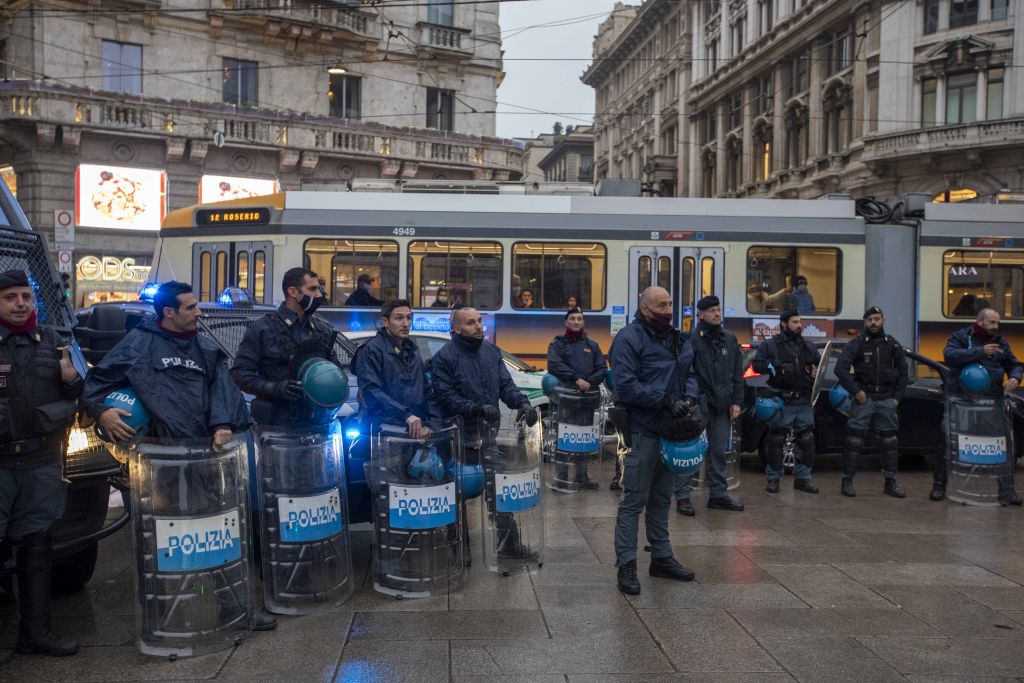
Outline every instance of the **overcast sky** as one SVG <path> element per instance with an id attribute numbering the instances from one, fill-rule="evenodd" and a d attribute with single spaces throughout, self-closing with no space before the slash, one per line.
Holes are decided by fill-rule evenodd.
<path id="1" fill-rule="evenodd" d="M 591 121 L 594 108 L 594 91 L 580 81 L 579 77 L 590 63 L 594 34 L 615 5 L 615 0 L 529 0 L 522 2 L 502 2 L 500 12 L 500 21 L 503 37 L 505 79 L 498 91 L 497 134 L 502 137 L 533 137 L 543 132 L 550 132 L 555 121 L 575 125 Z M 512 105 L 550 112 L 563 112 L 563 116 L 532 113 Z M 537 26 L 556 22 L 564 24 L 560 26 Z M 561 58 L 563 61 L 545 61 L 545 58 Z M 542 61 L 518 61 L 523 58 Z"/>

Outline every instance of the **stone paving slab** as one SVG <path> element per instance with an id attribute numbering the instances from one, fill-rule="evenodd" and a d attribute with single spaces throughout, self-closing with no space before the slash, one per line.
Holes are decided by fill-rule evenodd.
<path id="1" fill-rule="evenodd" d="M 806 634 L 798 638 L 758 638 L 759 643 L 791 674 L 799 681 L 820 681 L 860 683 L 864 682 L 903 681 L 901 674 L 887 662 L 875 655 L 866 647 L 851 637 L 822 637 Z"/>
<path id="2" fill-rule="evenodd" d="M 837 546 L 825 545 L 808 545 L 796 547 L 771 547 L 741 546 L 736 549 L 749 559 L 759 565 L 794 564 L 822 565 L 843 562 L 878 562 L 893 561 L 892 557 L 876 547 L 869 545 L 841 545 Z"/>
<path id="3" fill-rule="evenodd" d="M 672 665 L 651 638 L 629 640 L 612 637 L 595 637 L 581 640 L 572 638 L 538 640 L 452 641 L 452 675 L 533 674 L 548 674 L 554 670 L 572 674 L 672 672 Z"/>
<path id="4" fill-rule="evenodd" d="M 782 585 L 811 606 L 818 608 L 847 607 L 887 607 L 891 605 L 878 594 L 834 567 L 829 565 L 766 565 L 762 567 L 773 575 Z"/>
<path id="5" fill-rule="evenodd" d="M 442 640 L 405 641 L 399 647 L 394 641 L 366 641 L 347 644 L 333 680 L 340 682 L 387 681 L 448 681 L 450 667 L 449 642 Z"/>
<path id="6" fill-rule="evenodd" d="M 75 657 L 47 658 L 14 654 L 5 661 L 0 669 L 0 680 L 15 681 L 79 682 L 193 680 L 211 678 L 218 674 L 233 652 L 229 650 L 198 657 L 182 658 L 170 663 L 167 659 L 143 655 L 133 646 L 83 648 Z"/>
<path id="7" fill-rule="evenodd" d="M 463 611 L 427 612 L 382 612 L 357 614 L 352 625 L 349 642 L 378 641 L 400 641 L 468 639 L 481 639 L 486 640 L 540 638 L 549 637 L 541 612 L 537 610 Z"/>
<path id="8" fill-rule="evenodd" d="M 983 586 L 969 586 L 959 585 L 955 586 L 957 591 L 966 595 L 989 608 L 1001 611 L 1024 610 L 1024 587 L 1015 584 L 1007 587 Z"/>
<path id="9" fill-rule="evenodd" d="M 795 679 L 787 673 L 773 673 L 761 672 L 753 673 L 731 672 L 722 673 L 708 672 L 696 673 L 648 674 L 637 675 L 631 674 L 591 675 L 584 676 L 568 675 L 568 683 L 792 683 Z"/>
<path id="10" fill-rule="evenodd" d="M 538 605 L 529 573 L 519 573 L 503 577 L 488 571 L 481 565 L 475 565 L 469 570 L 467 579 L 462 588 L 449 594 L 448 599 L 448 608 L 454 610 L 537 610 Z"/>
<path id="11" fill-rule="evenodd" d="M 909 563 L 905 564 L 885 563 L 836 563 L 834 566 L 860 583 L 868 586 L 881 585 L 934 585 L 1014 587 L 1014 583 L 980 567 L 931 563 Z"/>
<path id="12" fill-rule="evenodd" d="M 724 609 L 640 609 L 638 614 L 669 657 L 677 671 L 690 672 L 780 672 L 785 670 Z"/>
<path id="13" fill-rule="evenodd" d="M 1019 677 L 1024 676 L 1024 648 L 1008 647 L 1002 640 L 959 638 L 954 639 L 926 638 L 861 637 L 858 641 L 895 669 L 905 674 L 933 675 L 988 676 L 1002 676 Z"/>
<path id="14" fill-rule="evenodd" d="M 942 637 L 941 633 L 907 612 L 898 608 L 852 608 L 813 609 L 799 610 L 772 608 L 733 608 L 728 611 L 744 628 L 757 638 L 799 638 L 811 633 L 817 636 L 865 636 L 898 635 L 929 637 Z"/>
<path id="15" fill-rule="evenodd" d="M 1011 619 L 983 605 L 951 587 L 921 586 L 902 586 L 886 587 L 875 587 L 882 596 L 948 637 L 957 639 L 972 638 L 1018 639 L 1024 636 L 1024 631 Z"/>
<path id="16" fill-rule="evenodd" d="M 337 668 L 343 647 L 349 634 L 354 615 L 350 612 L 335 612 L 326 614 L 301 617 L 279 617 L 279 626 L 275 631 L 254 633 L 232 653 L 217 680 L 242 683 L 256 679 L 278 681 L 296 680 L 313 681 L 330 680 Z"/>
<path id="17" fill-rule="evenodd" d="M 775 584 L 745 584 L 734 585 L 689 583 L 681 584 L 661 579 L 651 579 L 644 574 L 640 579 L 643 590 L 640 596 L 629 596 L 629 601 L 637 608 L 726 608 L 745 606 L 798 608 L 807 608 L 809 605 L 783 586 Z"/>

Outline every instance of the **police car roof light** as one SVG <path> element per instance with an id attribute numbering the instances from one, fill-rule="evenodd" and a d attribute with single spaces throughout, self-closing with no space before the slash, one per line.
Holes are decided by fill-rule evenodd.
<path id="1" fill-rule="evenodd" d="M 162 283 L 156 282 L 152 282 L 145 284 L 138 294 L 139 301 L 152 303 L 156 293 Z"/>

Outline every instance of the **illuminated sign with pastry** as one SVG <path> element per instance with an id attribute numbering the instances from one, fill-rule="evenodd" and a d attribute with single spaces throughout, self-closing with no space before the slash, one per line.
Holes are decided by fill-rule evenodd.
<path id="1" fill-rule="evenodd" d="M 200 182 L 199 203 L 206 203 L 268 195 L 278 191 L 277 181 L 273 179 L 262 179 L 209 175 L 203 175 Z"/>
<path id="2" fill-rule="evenodd" d="M 84 227 L 147 230 L 159 230 L 166 211 L 166 173 L 160 170 L 111 166 L 107 165 L 81 164 L 76 173 L 76 225 Z"/>

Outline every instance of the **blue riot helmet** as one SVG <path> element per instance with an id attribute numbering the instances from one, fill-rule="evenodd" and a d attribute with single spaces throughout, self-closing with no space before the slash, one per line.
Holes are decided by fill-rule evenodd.
<path id="1" fill-rule="evenodd" d="M 333 363 L 322 358 L 311 358 L 301 364 L 297 376 L 308 400 L 315 405 L 324 408 L 335 408 L 342 405 L 348 397 L 348 381 L 344 372 Z"/>
<path id="2" fill-rule="evenodd" d="M 687 475 L 693 475 L 698 471 L 703 463 L 708 447 L 708 442 L 706 432 L 702 432 L 695 438 L 684 441 L 673 441 L 661 440 L 661 450 L 663 462 L 666 468 L 674 474 Z"/>
<path id="3" fill-rule="evenodd" d="M 115 408 L 129 412 L 130 416 L 121 415 L 121 420 L 135 431 L 137 436 L 141 436 L 148 428 L 150 423 L 150 415 L 132 388 L 123 388 L 112 392 L 104 399 L 104 409 Z M 105 441 L 112 441 L 97 422 L 96 430 L 98 435 Z"/>
<path id="4" fill-rule="evenodd" d="M 462 488 L 464 498 L 468 500 L 479 496 L 483 492 L 484 484 L 484 472 L 482 466 L 470 464 L 461 464 Z M 458 468 L 453 459 L 449 464 L 447 469 L 450 477 L 456 478 Z"/>
<path id="5" fill-rule="evenodd" d="M 837 412 L 848 416 L 852 406 L 852 398 L 849 393 L 842 385 L 837 383 L 829 391 L 829 403 Z"/>
<path id="6" fill-rule="evenodd" d="M 414 456 L 407 469 L 409 476 L 424 484 L 438 483 L 445 478 L 445 463 L 434 446 L 421 448 Z"/>
<path id="7" fill-rule="evenodd" d="M 784 407 L 784 402 L 779 397 L 766 397 L 764 396 L 757 399 L 755 403 L 754 410 L 756 417 L 762 421 L 767 422 L 773 419 L 778 412 Z"/>
<path id="8" fill-rule="evenodd" d="M 545 374 L 541 383 L 543 393 L 547 396 L 552 396 L 563 383 L 556 376 L 549 374 Z"/>
<path id="9" fill-rule="evenodd" d="M 989 388 L 991 380 L 988 372 L 981 363 L 974 363 L 966 366 L 961 370 L 959 377 L 960 383 L 966 393 L 983 393 Z"/>

